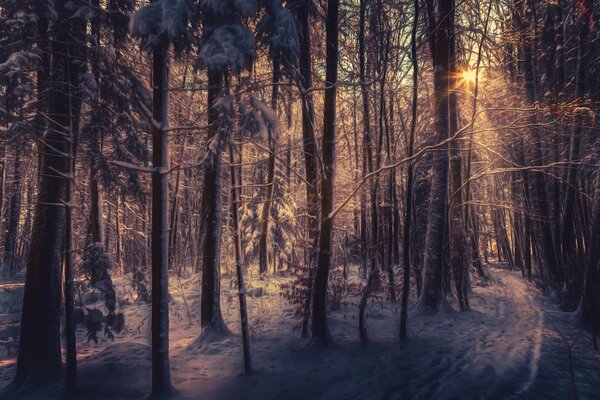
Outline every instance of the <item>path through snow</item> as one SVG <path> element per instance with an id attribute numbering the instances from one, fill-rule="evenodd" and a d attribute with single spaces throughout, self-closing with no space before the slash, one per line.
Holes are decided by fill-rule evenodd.
<path id="1" fill-rule="evenodd" d="M 354 305 L 331 313 L 331 328 L 336 344 L 330 348 L 313 348 L 297 338 L 299 333 L 291 328 L 297 323 L 292 310 L 279 296 L 276 286 L 267 288 L 267 296 L 249 300 L 251 323 L 256 328 L 252 341 L 253 361 L 258 372 L 250 377 L 242 377 L 240 340 L 237 334 L 237 309 L 226 293 L 224 300 L 227 321 L 234 334 L 199 346 L 192 344 L 200 329 L 195 324 L 188 326 L 182 310 L 172 312 L 171 333 L 172 378 L 179 390 L 178 399 L 240 400 L 249 399 L 272 400 L 403 399 L 570 399 L 573 393 L 567 358 L 567 348 L 557 330 L 570 340 L 579 333 L 570 320 L 570 314 L 562 313 L 533 287 L 521 279 L 519 273 L 499 268 L 491 268 L 493 282 L 486 287 L 475 287 L 471 296 L 472 311 L 449 313 L 430 317 L 412 316 L 409 321 L 410 340 L 403 342 L 397 341 L 398 307 L 379 300 L 369 305 L 369 344 L 361 345 L 358 339 L 356 309 Z M 93 352 L 80 345 L 88 357 L 80 362 L 83 399 L 120 399 L 143 398 L 149 387 L 150 360 L 147 345 L 147 324 L 142 323 L 136 334 L 128 333 L 112 342 L 101 343 Z M 573 349 L 575 378 L 579 399 L 600 399 L 600 356 L 592 352 L 589 334 L 584 333 Z M 149 311 L 134 304 L 126 308 L 128 324 L 134 327 Z M 13 367 L 0 367 L 0 378 L 6 381 Z M 273 278 L 269 284 L 274 285 L 279 278 Z M 187 302 L 193 301 L 191 292 Z"/>

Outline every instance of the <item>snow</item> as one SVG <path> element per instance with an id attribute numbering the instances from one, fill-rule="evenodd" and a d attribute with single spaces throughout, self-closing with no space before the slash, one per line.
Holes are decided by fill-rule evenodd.
<path id="1" fill-rule="evenodd" d="M 41 58 L 36 52 L 32 51 L 23 51 L 12 52 L 4 63 L 0 63 L 0 74 L 9 74 L 15 72 L 20 72 L 24 70 L 32 64 L 38 62 Z"/>
<path id="2" fill-rule="evenodd" d="M 203 42 L 199 54 L 200 65 L 216 71 L 225 71 L 229 66 L 235 74 L 249 68 L 256 55 L 254 38 L 251 31 L 247 27 L 234 23 L 221 25 L 215 28 Z"/>
<path id="3" fill-rule="evenodd" d="M 253 0 L 234 0 L 234 6 L 236 10 L 240 13 L 240 15 L 246 18 L 252 17 L 256 13 L 257 9 L 257 1 Z"/>
<path id="4" fill-rule="evenodd" d="M 172 380 L 178 391 L 176 398 L 185 399 L 411 399 L 569 399 L 572 395 L 566 345 L 561 336 L 573 341 L 579 332 L 570 314 L 558 311 L 553 302 L 521 279 L 520 274 L 497 266 L 488 267 L 492 280 L 486 286 L 473 288 L 470 312 L 447 312 L 433 316 L 409 316 L 409 340 L 398 342 L 399 306 L 377 297 L 368 306 L 369 344 L 361 344 L 358 335 L 356 298 L 345 298 L 340 309 L 330 312 L 330 327 L 336 344 L 326 348 L 312 346 L 308 340 L 299 339 L 299 320 L 292 306 L 279 296 L 280 286 L 290 281 L 290 276 L 282 275 L 261 280 L 256 276 L 247 278 L 248 293 L 262 287 L 264 295 L 248 298 L 253 363 L 258 372 L 245 378 L 243 372 L 237 291 L 232 275 L 224 274 L 222 300 L 224 316 L 231 334 L 216 335 L 197 344 L 200 330 L 194 304 L 198 302 L 198 275 L 183 279 L 171 278 L 171 353 Z M 125 312 L 127 328 L 114 341 L 103 339 L 98 345 L 85 343 L 83 331 L 78 331 L 79 375 L 83 399 L 121 399 L 142 398 L 150 389 L 149 305 L 134 301 L 127 279 L 115 278 L 119 298 L 126 298 L 119 307 Z M 579 399 L 598 399 L 600 355 L 593 353 L 589 333 L 583 332 L 573 348 L 575 378 Z M 0 387 L 7 383 L 14 372 L 14 355 L 0 354 Z M 7 299 L 19 286 L 0 285 L 0 299 Z M 51 399 L 53 391 L 47 392 L 31 399 Z M 353 280 L 357 279 L 358 268 L 352 265 L 350 273 Z M 7 335 L 3 323 L 0 335 Z"/>
<path id="5" fill-rule="evenodd" d="M 143 42 L 146 47 L 151 47 L 157 44 L 160 35 L 166 33 L 173 44 L 177 46 L 185 46 L 191 39 L 192 35 L 188 28 L 189 21 L 192 15 L 193 6 L 190 0 L 157 0 L 143 7 L 134 13 L 131 19 L 130 26 L 130 30 L 133 35 L 142 38 Z"/>
<path id="6" fill-rule="evenodd" d="M 298 56 L 299 49 L 298 40 L 298 30 L 292 12 L 288 9 L 280 6 L 275 9 L 273 28 L 273 32 L 270 40 L 272 44 L 274 53 L 277 54 L 282 53 L 289 60 L 295 60 Z"/>

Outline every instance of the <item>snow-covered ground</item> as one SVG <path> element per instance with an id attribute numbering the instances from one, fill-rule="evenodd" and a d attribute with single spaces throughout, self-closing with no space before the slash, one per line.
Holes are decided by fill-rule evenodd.
<path id="1" fill-rule="evenodd" d="M 431 317 L 411 316 L 409 320 L 409 340 L 398 342 L 399 306 L 376 300 L 370 303 L 368 318 L 370 344 L 362 345 L 358 337 L 356 299 L 346 299 L 347 306 L 330 314 L 330 325 L 336 344 L 328 348 L 315 347 L 299 338 L 298 321 L 293 309 L 279 294 L 279 288 L 288 278 L 270 278 L 266 281 L 253 280 L 252 285 L 265 287 L 266 295 L 249 299 L 253 362 L 256 372 L 249 377 L 243 376 L 237 297 L 232 286 L 224 290 L 222 301 L 225 317 L 232 334 L 198 344 L 199 328 L 193 304 L 198 300 L 198 282 L 172 280 L 171 333 L 171 356 L 172 380 L 178 390 L 177 398 L 226 400 L 261 399 L 571 399 L 574 391 L 566 344 L 578 337 L 579 331 L 571 320 L 571 315 L 558 311 L 554 304 L 521 279 L 519 273 L 499 268 L 491 268 L 492 283 L 484 287 L 474 287 L 471 297 L 472 311 L 448 313 Z M 148 345 L 149 309 L 147 305 L 132 303 L 123 306 L 128 328 L 114 340 L 104 339 L 97 345 L 86 343 L 84 330 L 79 331 L 79 374 L 82 399 L 134 399 L 146 396 L 150 386 L 150 357 Z M 600 399 L 600 355 L 593 352 L 589 333 L 583 332 L 572 349 L 575 388 L 579 399 Z M 0 388 L 9 382 L 14 372 L 14 351 L 0 351 Z M 7 335 L 7 323 L 14 315 L 3 310 L 1 316 L 0 340 Z M 0 288 L 0 300 L 19 288 Z M 49 392 L 43 398 L 52 398 Z"/>

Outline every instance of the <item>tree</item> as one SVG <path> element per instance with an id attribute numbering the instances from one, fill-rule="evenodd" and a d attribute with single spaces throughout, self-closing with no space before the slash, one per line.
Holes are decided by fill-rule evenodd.
<path id="1" fill-rule="evenodd" d="M 444 253 L 444 238 L 448 183 L 448 151 L 439 151 L 434 153 L 433 158 L 431 175 L 431 187 L 425 246 L 425 253 L 423 275 L 423 287 L 419 301 L 419 308 L 422 312 L 435 313 L 439 311 L 442 304 L 445 300 L 442 294 L 442 273 Z M 430 0 L 427 2 L 429 43 L 433 59 L 435 137 L 438 144 L 449 138 L 449 125 L 448 94 L 450 78 L 449 50 L 452 45 L 450 41 L 453 21 L 453 1 Z M 446 145 L 441 150 L 447 150 Z"/>
<path id="2" fill-rule="evenodd" d="M 266 3 L 267 14 L 262 18 L 257 27 L 258 32 L 269 47 L 269 53 L 272 59 L 272 84 L 271 107 L 277 115 L 278 108 L 279 88 L 281 82 L 282 72 L 293 71 L 298 57 L 298 42 L 296 26 L 291 11 L 281 6 L 280 0 L 272 0 Z M 269 131 L 268 144 L 269 155 L 267 161 L 267 176 L 264 201 L 260 218 L 259 251 L 259 272 L 264 275 L 268 270 L 268 252 L 267 239 L 269 228 L 269 219 L 275 187 L 275 157 L 277 149 L 279 131 Z"/>
<path id="3" fill-rule="evenodd" d="M 309 10 L 312 3 L 308 0 L 299 0 L 296 6 L 296 17 L 301 27 L 301 33 L 299 43 L 299 72 L 297 78 L 300 94 L 302 113 L 302 145 L 304 157 L 304 168 L 306 183 L 306 197 L 308 244 L 308 286 L 303 313 L 302 337 L 308 336 L 309 320 L 311 308 L 313 281 L 316 261 L 319 231 L 319 198 L 318 194 L 319 168 L 317 144 L 314 137 L 315 121 L 315 115 L 313 95 L 311 51 L 311 41 L 309 21 Z"/>
<path id="4" fill-rule="evenodd" d="M 169 70 L 169 43 L 176 43 L 175 50 L 179 52 L 188 45 L 190 35 L 186 27 L 191 16 L 192 6 L 188 1 L 173 2 L 166 0 L 157 0 L 139 11 L 134 15 L 132 23 L 132 33 L 144 39 L 144 45 L 152 49 L 152 87 L 153 91 L 152 116 L 152 221 L 151 230 L 152 294 L 152 382 L 151 397 L 160 397 L 172 392 L 170 374 L 169 345 L 168 236 L 168 178 L 169 168 L 168 150 Z"/>
<path id="5" fill-rule="evenodd" d="M 314 284 L 314 293 L 312 315 L 312 337 L 315 342 L 326 344 L 330 343 L 331 338 L 327 322 L 327 287 L 332 258 L 333 217 L 330 215 L 333 209 L 335 181 L 336 123 L 336 101 L 338 70 L 338 30 L 339 0 L 328 0 L 326 19 L 326 70 L 322 151 L 323 173 L 321 181 L 321 219 L 318 260 Z"/>
<path id="6" fill-rule="evenodd" d="M 583 122 L 586 113 L 582 110 L 576 114 L 570 140 L 569 166 L 567 176 L 566 189 L 563 211 L 562 235 L 563 258 L 561 268 L 570 272 L 570 276 L 567 280 L 567 285 L 577 287 L 580 282 L 577 275 L 579 271 L 575 267 L 577 263 L 575 255 L 576 247 L 576 235 L 574 219 L 575 213 L 575 201 L 579 168 L 577 164 L 579 160 Z M 575 101 L 579 103 L 581 107 L 585 107 L 584 103 L 586 91 L 586 71 L 588 67 L 588 36 L 590 27 L 593 2 L 589 0 L 581 3 L 579 12 L 577 42 L 577 62 L 575 76 Z M 575 305 L 571 304 L 566 307 Z"/>
<path id="7" fill-rule="evenodd" d="M 407 336 L 408 302 L 410 289 L 410 272 L 411 256 L 410 252 L 411 236 L 411 229 L 413 209 L 413 189 L 414 171 L 413 162 L 409 161 L 407 172 L 406 195 L 406 211 L 404 224 L 403 249 L 403 287 L 401 304 L 400 327 L 400 338 L 404 340 Z M 414 0 L 414 16 L 411 34 L 411 51 L 413 74 L 412 103 L 410 133 L 409 133 L 407 154 L 408 158 L 413 156 L 414 137 L 416 128 L 418 107 L 418 70 L 417 47 L 416 37 L 417 33 L 420 9 L 419 0 Z"/>
<path id="8" fill-rule="evenodd" d="M 72 138 L 70 129 L 73 125 L 70 117 L 74 111 L 69 94 L 71 87 L 78 87 L 82 64 L 75 57 L 77 44 L 73 28 L 76 19 L 72 18 L 73 10 L 68 8 L 64 0 L 55 0 L 51 6 L 57 17 L 51 31 L 50 44 L 53 62 L 49 77 L 47 93 L 48 99 L 48 115 L 52 116 L 44 133 L 42 145 L 39 187 L 31 236 L 31 247 L 28 261 L 21 321 L 21 333 L 16 376 L 13 384 L 16 389 L 23 389 L 47 383 L 54 380 L 61 375 L 62 362 L 60 352 L 60 324 L 59 320 L 61 296 L 60 291 L 61 284 L 60 269 L 62 260 L 65 217 L 66 182 L 64 178 L 69 172 L 66 168 L 65 155 L 69 153 L 69 142 Z"/>
<path id="9" fill-rule="evenodd" d="M 463 167 L 460 141 L 450 143 L 449 150 L 449 192 L 448 219 L 447 223 L 449 234 L 448 238 L 450 255 L 448 261 L 450 265 L 455 290 L 459 303 L 460 310 L 465 311 L 470 309 L 468 297 L 469 281 L 469 265 L 465 227 L 462 171 Z M 449 35 L 450 69 L 448 86 L 449 128 L 449 135 L 452 136 L 456 134 L 459 128 L 459 116 L 457 90 L 460 86 L 458 65 L 456 43 L 456 36 L 454 24 L 450 22 Z M 454 22 L 455 8 L 453 4 L 449 19 Z"/>
<path id="10" fill-rule="evenodd" d="M 202 281 L 201 304 L 201 324 L 204 336 L 211 331 L 222 332 L 227 330 L 222 315 L 220 304 L 220 262 L 222 219 L 222 159 L 222 148 L 225 142 L 225 136 L 222 131 L 222 123 L 215 105 L 224 92 L 224 77 L 230 71 L 236 73 L 248 68 L 255 56 L 254 40 L 248 28 L 242 24 L 241 16 L 248 17 L 256 13 L 256 3 L 251 2 L 240 2 L 222 7 L 218 4 L 209 2 L 203 3 L 204 33 L 199 55 L 200 64 L 207 68 L 208 80 L 208 154 L 204 169 L 204 183 L 201 214 L 205 220 L 205 237 L 202 243 Z"/>

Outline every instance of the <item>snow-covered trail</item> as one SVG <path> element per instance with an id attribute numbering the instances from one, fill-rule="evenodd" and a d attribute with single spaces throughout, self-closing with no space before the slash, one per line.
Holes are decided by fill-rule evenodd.
<path id="1" fill-rule="evenodd" d="M 500 268 L 491 268 L 493 282 L 485 287 L 475 287 L 471 297 L 472 311 L 451 313 L 429 317 L 413 316 L 410 321 L 411 339 L 404 343 L 397 342 L 397 309 L 386 304 L 372 305 L 369 318 L 371 342 L 367 345 L 356 343 L 356 320 L 348 317 L 352 310 L 343 310 L 332 315 L 332 329 L 338 344 L 330 349 L 291 349 L 289 341 L 282 338 L 276 342 L 255 343 L 255 363 L 262 371 L 253 378 L 229 377 L 208 382 L 203 387 L 191 385 L 184 390 L 191 400 L 204 391 L 203 398 L 216 399 L 431 399 L 569 399 L 573 395 L 565 346 L 550 320 L 560 329 L 569 329 L 568 315 L 560 312 L 532 286 L 522 280 L 519 273 Z M 578 399 L 600 399 L 600 358 L 592 353 L 589 338 L 586 334 L 574 348 L 575 369 L 578 375 Z"/>
<path id="2" fill-rule="evenodd" d="M 441 349 L 441 354 L 430 354 L 436 362 L 423 381 L 424 385 L 417 385 L 414 398 L 459 399 L 495 399 L 513 397 L 517 398 L 527 393 L 532 384 L 537 378 L 542 349 L 545 312 L 534 289 L 526 284 L 516 272 L 499 269 L 493 269 L 494 282 L 488 287 L 476 288 L 471 297 L 472 311 L 465 313 L 453 313 L 443 317 L 437 316 L 417 319 L 414 323 L 426 330 L 425 336 L 431 335 L 431 340 L 441 336 L 448 346 Z M 425 357 L 431 349 L 425 348 L 419 357 Z"/>
<path id="3" fill-rule="evenodd" d="M 566 347 L 560 334 L 571 341 L 579 333 L 569 314 L 558 311 L 555 305 L 522 279 L 518 272 L 500 268 L 489 268 L 493 280 L 488 286 L 472 288 L 470 312 L 451 312 L 428 317 L 411 315 L 409 321 L 409 340 L 398 342 L 398 306 L 378 299 L 369 304 L 368 317 L 370 342 L 365 346 L 358 341 L 356 306 L 350 298 L 347 307 L 330 313 L 330 325 L 336 344 L 328 348 L 314 348 L 298 338 L 298 331 L 291 328 L 298 322 L 291 307 L 279 295 L 278 287 L 286 278 L 271 278 L 264 283 L 268 295 L 249 299 L 250 322 L 253 327 L 252 352 L 256 373 L 249 377 L 242 376 L 240 340 L 237 330 L 239 316 L 234 292 L 224 295 L 223 301 L 226 320 L 233 334 L 199 346 L 193 343 L 200 330 L 194 322 L 190 325 L 178 298 L 171 306 L 171 356 L 172 378 L 178 390 L 177 399 L 230 400 L 327 400 L 350 399 L 364 400 L 479 399 L 571 399 L 573 392 Z M 132 304 L 125 309 L 130 331 L 114 340 L 90 346 L 80 339 L 79 350 L 83 357 L 80 364 L 81 399 L 143 399 L 150 387 L 150 363 L 147 327 L 148 307 Z M 600 399 L 600 356 L 592 351 L 589 334 L 584 333 L 573 348 L 575 379 L 579 399 Z M 0 362 L 0 377 L 12 375 L 15 363 L 3 367 Z M 191 289 L 186 300 L 192 304 L 197 294 Z M 48 392 L 40 398 L 53 399 Z"/>

